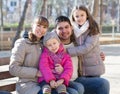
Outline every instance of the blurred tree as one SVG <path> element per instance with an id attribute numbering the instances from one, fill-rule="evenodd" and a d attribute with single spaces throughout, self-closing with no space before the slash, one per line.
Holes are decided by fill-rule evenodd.
<path id="1" fill-rule="evenodd" d="M 1 17 L 1 27 L 3 27 L 3 2 L 4 1 L 0 0 L 0 5 Z"/>
<path id="2" fill-rule="evenodd" d="M 102 29 L 103 17 L 103 0 L 100 0 L 100 31 L 102 34 Z"/>
<path id="3" fill-rule="evenodd" d="M 19 16 L 21 16 L 21 0 L 19 0 Z"/>
<path id="4" fill-rule="evenodd" d="M 99 0 L 94 0 L 93 11 L 93 15 L 95 19 L 97 18 L 99 9 Z"/>
<path id="5" fill-rule="evenodd" d="M 25 17 L 28 6 L 29 2 L 29 0 L 26 0 L 24 7 L 24 9 L 22 15 L 20 19 L 19 24 L 17 28 L 17 31 L 12 43 L 12 49 L 14 46 L 14 44 L 16 40 L 20 37 L 20 34 L 23 28 Z"/>
<path id="6" fill-rule="evenodd" d="M 34 3 L 35 10 L 34 14 L 36 15 L 40 15 L 38 14 L 40 13 L 43 2 L 43 0 L 36 0 L 35 5 Z"/>
<path id="7" fill-rule="evenodd" d="M 46 12 L 46 6 L 47 0 L 43 0 L 43 3 L 41 8 L 40 15 L 46 16 L 47 15 Z"/>

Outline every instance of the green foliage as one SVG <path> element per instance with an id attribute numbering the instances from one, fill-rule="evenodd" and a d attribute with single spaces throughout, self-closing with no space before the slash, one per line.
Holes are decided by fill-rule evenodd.
<path id="1" fill-rule="evenodd" d="M 16 32 L 18 25 L 18 23 L 11 24 L 7 23 L 5 25 L 4 23 L 3 29 L 4 31 L 8 31 L 15 30 Z M 30 28 L 31 26 L 31 24 L 24 24 L 23 28 Z"/>
<path id="2" fill-rule="evenodd" d="M 5 31 L 10 31 L 12 28 L 12 30 L 16 30 L 18 25 L 18 23 L 14 23 L 16 24 L 5 24 L 3 28 Z M 103 25 L 102 28 L 102 33 L 112 33 L 113 26 L 111 25 Z M 54 29 L 54 25 L 50 25 L 48 31 L 52 31 Z M 26 24 L 25 23 L 24 28 L 30 28 L 31 26 L 31 24 Z M 116 33 L 117 31 L 117 26 L 114 26 L 114 29 Z"/>
<path id="3" fill-rule="evenodd" d="M 102 33 L 112 33 L 113 27 L 115 31 L 116 33 L 117 31 L 117 26 L 114 26 L 114 27 L 111 25 L 104 25 L 102 28 Z"/>

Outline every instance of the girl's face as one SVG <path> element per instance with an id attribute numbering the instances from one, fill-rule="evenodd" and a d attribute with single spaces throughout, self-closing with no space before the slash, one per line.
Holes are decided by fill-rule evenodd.
<path id="1" fill-rule="evenodd" d="M 67 22 L 61 22 L 57 24 L 56 30 L 57 34 L 61 39 L 65 40 L 69 39 L 72 34 L 72 26 Z"/>
<path id="2" fill-rule="evenodd" d="M 38 38 L 42 38 L 40 37 L 44 36 L 47 31 L 48 28 L 45 26 L 37 24 L 33 24 L 32 28 L 33 32 L 37 37 Z"/>
<path id="3" fill-rule="evenodd" d="M 75 21 L 78 25 L 82 25 L 86 22 L 87 18 L 87 15 L 85 11 L 81 10 L 75 10 L 73 13 L 73 17 Z"/>
<path id="4" fill-rule="evenodd" d="M 59 46 L 60 44 L 58 40 L 54 38 L 52 38 L 48 40 L 47 39 L 46 46 L 51 52 L 55 53 L 59 50 Z"/>

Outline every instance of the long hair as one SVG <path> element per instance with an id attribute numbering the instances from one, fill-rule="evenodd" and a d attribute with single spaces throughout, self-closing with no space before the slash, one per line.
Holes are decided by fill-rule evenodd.
<path id="1" fill-rule="evenodd" d="M 49 23 L 47 19 L 48 18 L 46 18 L 42 16 L 37 16 L 34 21 L 33 24 L 42 25 L 46 27 L 49 27 Z M 34 35 L 32 31 L 28 33 L 28 37 L 30 41 L 34 42 L 37 41 L 37 38 L 35 34 Z"/>
<path id="2" fill-rule="evenodd" d="M 75 22 L 75 20 L 73 16 L 74 11 L 77 10 L 81 10 L 85 12 L 87 16 L 87 20 L 89 21 L 89 31 L 90 29 L 89 35 L 95 35 L 99 33 L 100 33 L 98 24 L 97 23 L 93 18 L 88 9 L 84 6 L 75 6 L 72 11 L 70 16 L 70 20 L 71 22 Z"/>

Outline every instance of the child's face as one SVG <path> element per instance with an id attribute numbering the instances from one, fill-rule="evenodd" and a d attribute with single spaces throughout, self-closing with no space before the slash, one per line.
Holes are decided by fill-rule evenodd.
<path id="1" fill-rule="evenodd" d="M 48 40 L 47 39 L 46 46 L 51 52 L 55 53 L 59 50 L 59 46 L 60 44 L 58 40 L 54 38 L 52 38 Z"/>
<path id="2" fill-rule="evenodd" d="M 87 15 L 85 11 L 81 10 L 75 10 L 73 14 L 73 16 L 75 20 L 75 21 L 78 25 L 82 25 L 86 22 L 87 18 Z"/>
<path id="3" fill-rule="evenodd" d="M 48 28 L 42 25 L 37 24 L 33 24 L 32 29 L 34 34 L 39 38 L 40 38 L 46 34 L 44 33 L 46 33 Z"/>

